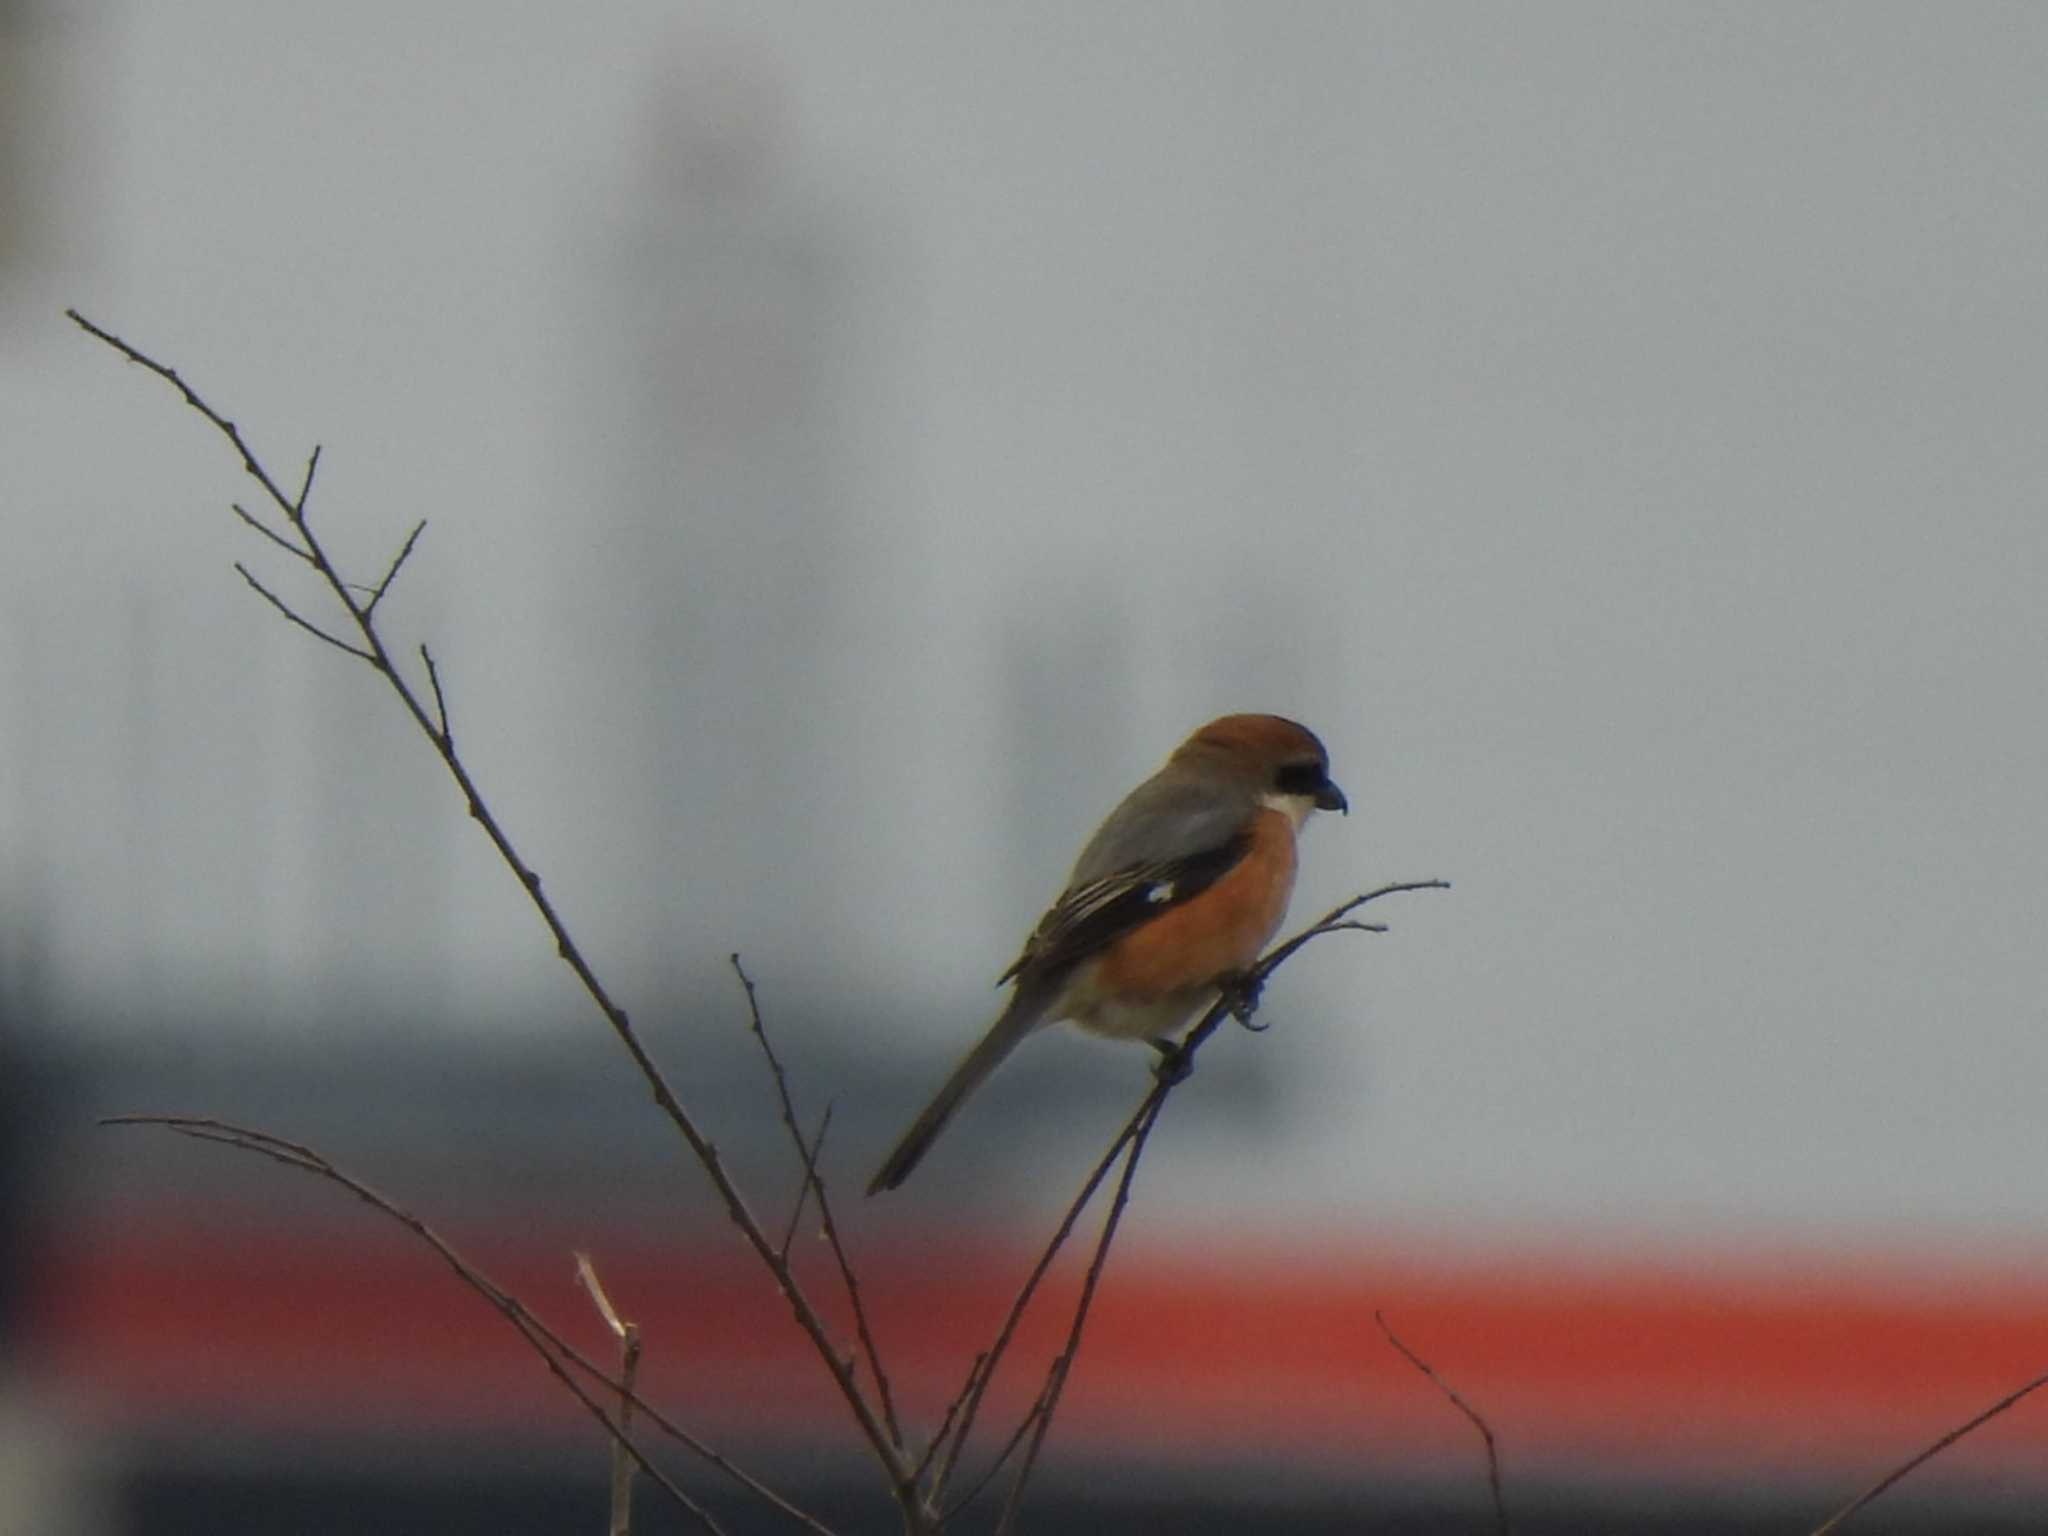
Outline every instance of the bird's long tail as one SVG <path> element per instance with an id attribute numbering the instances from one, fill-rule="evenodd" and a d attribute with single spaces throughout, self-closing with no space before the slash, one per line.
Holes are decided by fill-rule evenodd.
<path id="1" fill-rule="evenodd" d="M 1043 988 L 1020 984 L 1007 1007 L 958 1066 L 888 1156 L 866 1188 L 869 1195 L 899 1186 L 914 1170 L 961 1104 L 1041 1021 L 1050 1000 Z"/>

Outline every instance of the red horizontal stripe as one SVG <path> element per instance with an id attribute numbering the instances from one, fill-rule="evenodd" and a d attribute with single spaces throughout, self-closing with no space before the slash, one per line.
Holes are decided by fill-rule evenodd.
<path id="1" fill-rule="evenodd" d="M 1665 1476 L 1841 1477 L 1877 1471 L 2048 1366 L 2048 1275 L 1855 1257 L 1671 1265 L 1530 1254 L 1387 1257 L 1405 1246 L 1390 1238 L 1379 1252 L 1324 1250 L 1226 1260 L 1202 1249 L 1130 1242 L 1112 1260 L 1062 1412 L 1062 1432 L 1101 1448 L 1153 1456 L 1285 1456 L 1311 1463 L 1467 1463 L 1477 1452 L 1471 1429 L 1379 1334 L 1375 1308 L 1484 1414 L 1518 1470 Z M 424 1248 L 377 1221 L 310 1232 L 163 1213 L 72 1234 L 50 1254 L 41 1340 L 52 1363 L 113 1419 L 332 1429 L 575 1424 L 573 1407 L 508 1327 Z M 728 1432 L 839 1437 L 845 1417 L 780 1301 L 725 1228 L 667 1244 L 631 1234 L 595 1241 L 528 1229 L 463 1238 L 466 1256 L 592 1354 L 609 1359 L 608 1340 L 572 1278 L 571 1248 L 589 1248 L 616 1302 L 643 1327 L 646 1389 L 692 1424 Z M 1028 1258 L 932 1232 L 861 1247 L 865 1291 L 909 1421 L 930 1426 L 1014 1294 Z M 1972 1439 L 1943 1465 L 1949 1474 L 2048 1480 L 2048 1391 Z M 1015 1417 L 1063 1335 L 1079 1262 L 1066 1264 L 1027 1327 L 994 1411 Z M 808 1281 L 852 1346 L 845 1312 L 818 1243 L 800 1239 Z"/>

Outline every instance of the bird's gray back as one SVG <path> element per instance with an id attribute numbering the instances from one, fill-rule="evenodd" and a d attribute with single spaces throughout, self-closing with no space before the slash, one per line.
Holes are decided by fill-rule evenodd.
<path id="1" fill-rule="evenodd" d="M 1183 857 L 1222 846 L 1242 830 L 1256 800 L 1248 789 L 1225 788 L 1212 781 L 1196 784 L 1167 771 L 1138 786 L 1113 810 L 1081 852 L 1069 879 L 1069 890 L 1130 867 Z"/>

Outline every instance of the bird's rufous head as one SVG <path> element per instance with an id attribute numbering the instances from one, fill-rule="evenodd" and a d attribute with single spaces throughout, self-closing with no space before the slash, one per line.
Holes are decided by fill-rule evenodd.
<path id="1" fill-rule="evenodd" d="M 1279 801 L 1297 823 L 1312 809 L 1348 812 L 1348 800 L 1329 776 L 1328 752 L 1313 731 L 1293 720 L 1270 714 L 1236 714 L 1216 718 L 1193 733 L 1173 754 L 1176 762 L 1199 762 L 1243 780 L 1261 800 Z"/>

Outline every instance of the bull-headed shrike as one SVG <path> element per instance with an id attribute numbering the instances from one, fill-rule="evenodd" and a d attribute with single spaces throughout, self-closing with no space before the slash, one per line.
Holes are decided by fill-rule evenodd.
<path id="1" fill-rule="evenodd" d="M 1298 829 L 1313 810 L 1348 811 L 1345 795 L 1329 778 L 1327 752 L 1307 727 L 1274 715 L 1240 714 L 1215 719 L 1186 738 L 1161 769 L 1118 804 L 1084 846 L 1063 893 L 1035 927 L 1020 956 L 997 981 L 1016 984 L 1007 1006 L 890 1153 L 868 1186 L 869 1195 L 899 1186 L 910 1174 L 968 1095 L 1036 1028 L 1064 1019 L 1106 1037 L 1149 1040 L 1171 1056 L 1174 1036 L 1211 999 L 1224 981 L 1253 964 L 1283 922 L 1296 875 Z"/>

